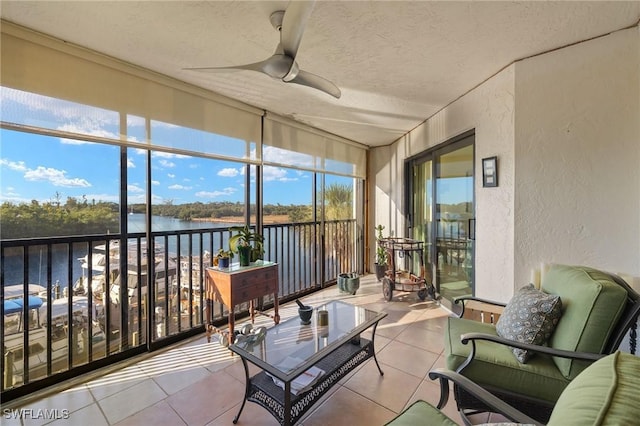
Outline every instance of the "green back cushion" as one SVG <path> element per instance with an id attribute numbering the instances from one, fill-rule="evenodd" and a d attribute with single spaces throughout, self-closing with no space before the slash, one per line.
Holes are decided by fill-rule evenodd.
<path id="1" fill-rule="evenodd" d="M 544 277 L 542 284 L 542 290 L 548 293 L 560 296 L 562 303 L 562 315 L 549 342 L 549 346 L 559 349 L 583 352 L 602 353 L 605 348 L 606 343 L 624 309 L 627 295 L 626 290 L 613 281 L 609 274 L 586 267 L 560 265 L 553 265 Z M 565 377 L 572 380 L 589 364 L 587 363 L 554 356 L 554 362 Z"/>
<path id="2" fill-rule="evenodd" d="M 560 397 L 549 420 L 548 425 L 626 425 L 639 424 L 640 418 L 640 358 L 627 353 L 617 352 L 597 361 L 587 368 L 570 383 Z"/>

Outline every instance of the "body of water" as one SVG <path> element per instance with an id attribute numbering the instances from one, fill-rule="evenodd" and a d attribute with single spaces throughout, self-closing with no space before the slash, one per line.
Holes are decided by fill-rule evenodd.
<path id="1" fill-rule="evenodd" d="M 24 265 L 22 256 L 5 256 L 2 266 L 5 286 L 28 283 L 41 285 L 46 287 L 49 281 L 48 276 L 46 247 L 33 249 L 30 254 L 27 280 L 24 276 Z M 231 226 L 237 225 L 237 223 L 205 222 L 186 221 L 168 217 L 152 216 L 152 230 L 156 232 L 207 229 L 216 228 L 216 230 L 225 231 Z M 69 285 L 68 274 L 68 253 L 66 244 L 52 247 L 51 276 L 51 284 L 59 284 L 62 289 Z M 81 259 L 88 254 L 85 246 L 72 251 L 72 285 L 82 274 Z M 145 232 L 146 226 L 145 214 L 129 214 L 128 219 L 128 228 L 130 233 L 140 233 Z M 228 247 L 228 236 L 226 232 L 214 232 L 214 248 L 219 246 Z M 177 254 L 177 237 L 173 236 L 169 238 L 167 247 L 170 254 Z M 200 239 L 199 235 L 195 235 L 192 240 L 192 254 L 199 254 Z M 181 241 L 181 254 L 186 256 L 190 252 L 187 238 L 183 237 Z M 202 243 L 205 251 L 210 249 L 211 233 L 203 235 Z M 155 243 L 164 246 L 164 238 L 157 238 Z"/>

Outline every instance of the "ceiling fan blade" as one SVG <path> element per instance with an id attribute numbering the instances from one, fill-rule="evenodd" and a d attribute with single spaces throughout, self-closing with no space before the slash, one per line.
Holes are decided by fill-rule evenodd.
<path id="1" fill-rule="evenodd" d="M 280 33 L 281 41 L 281 45 L 285 54 L 295 59 L 308 19 L 312 12 L 316 0 L 312 1 L 291 1 L 288 6 L 285 12 Z"/>
<path id="2" fill-rule="evenodd" d="M 221 67 L 203 67 L 187 68 L 183 68 L 183 70 L 214 73 L 217 72 L 225 72 L 247 70 L 262 72 L 264 72 L 264 70 L 267 60 L 249 64 L 233 66 Z"/>
<path id="3" fill-rule="evenodd" d="M 339 99 L 341 96 L 341 91 L 335 84 L 328 80 L 324 78 L 308 72 L 300 70 L 296 76 L 296 77 L 286 82 L 293 83 L 307 86 L 324 92 Z"/>

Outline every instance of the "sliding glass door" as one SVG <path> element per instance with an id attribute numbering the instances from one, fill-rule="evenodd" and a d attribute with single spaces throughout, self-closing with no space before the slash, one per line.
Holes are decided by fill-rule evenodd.
<path id="1" fill-rule="evenodd" d="M 455 297 L 473 293 L 473 262 L 475 227 L 474 202 L 474 136 L 471 132 L 409 160 L 407 170 L 411 173 L 407 180 L 409 213 L 409 236 L 425 242 L 425 262 L 428 277 L 435 285 L 437 290 L 445 299 L 450 301 Z"/>

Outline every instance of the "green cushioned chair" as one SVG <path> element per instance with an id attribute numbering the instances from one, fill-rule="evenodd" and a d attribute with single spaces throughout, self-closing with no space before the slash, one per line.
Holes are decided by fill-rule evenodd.
<path id="1" fill-rule="evenodd" d="M 556 402 L 564 390 L 579 373 L 601 356 L 616 351 L 626 334 L 635 326 L 640 310 L 640 296 L 619 277 L 587 267 L 560 265 L 553 265 L 545 276 L 540 289 L 546 294 L 559 296 L 562 304 L 562 314 L 551 337 L 544 346 L 529 344 L 506 339 L 499 335 L 494 324 L 486 324 L 462 318 L 450 317 L 445 332 L 445 355 L 447 368 L 461 374 L 537 420 L 546 422 Z M 486 410 L 485 405 L 459 387 L 453 386 L 458 408 L 463 415 Z M 536 353 L 525 364 L 518 361 L 511 350 L 515 347 Z M 456 300 L 463 305 L 461 317 L 464 312 L 464 302 L 468 300 L 479 300 L 486 303 L 492 302 L 475 298 L 467 297 Z M 635 337 L 631 349 L 635 352 Z"/>
<path id="2" fill-rule="evenodd" d="M 593 363 L 571 381 L 560 395 L 547 424 L 560 426 L 611 425 L 628 425 L 637 424 L 640 417 L 640 358 L 627 353 L 616 352 Z M 544 424 L 530 417 L 514 408 L 460 374 L 446 369 L 437 369 L 429 373 L 430 379 L 440 379 L 442 394 L 438 407 L 443 407 L 447 400 L 450 380 L 456 386 L 461 387 L 478 399 L 484 402 L 491 412 L 499 413 L 516 424 Z M 442 425 L 451 426 L 458 424 L 425 401 L 420 400 L 415 402 L 386 425 L 393 426 Z"/>

